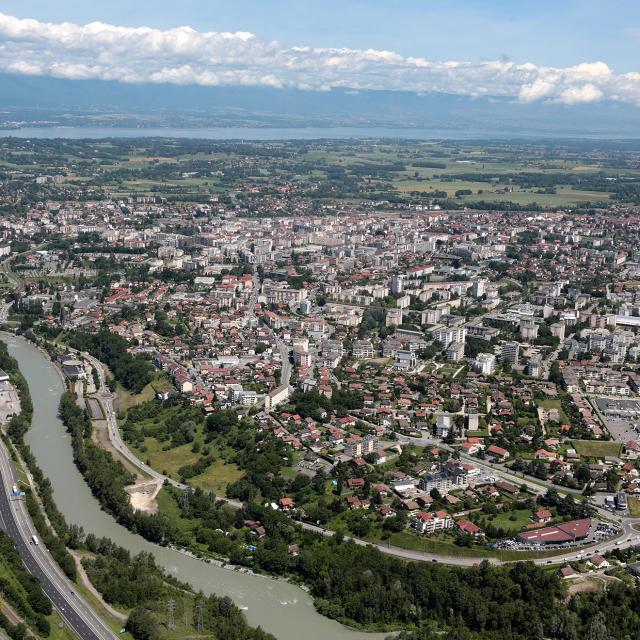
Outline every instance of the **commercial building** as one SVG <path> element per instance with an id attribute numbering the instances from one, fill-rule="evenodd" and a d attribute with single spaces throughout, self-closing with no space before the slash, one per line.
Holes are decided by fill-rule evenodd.
<path id="1" fill-rule="evenodd" d="M 517 537 L 518 541 L 524 544 L 537 545 L 562 544 L 580 541 L 585 539 L 589 534 L 593 525 L 593 521 L 588 518 L 586 519 L 576 520 L 563 523 L 556 526 L 548 527 L 520 533 Z"/>

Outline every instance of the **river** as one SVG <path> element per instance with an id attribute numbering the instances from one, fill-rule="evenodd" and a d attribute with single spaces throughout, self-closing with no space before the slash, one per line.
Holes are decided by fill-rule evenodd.
<path id="1" fill-rule="evenodd" d="M 73 459 L 70 439 L 57 415 L 58 405 L 64 386 L 54 366 L 41 352 L 25 339 L 3 333 L 0 338 L 8 344 L 9 351 L 17 360 L 21 370 L 29 384 L 34 409 L 32 426 L 25 438 L 43 472 L 51 480 L 56 503 L 68 522 L 81 525 L 85 532 L 107 537 L 134 553 L 147 550 L 153 553 L 158 563 L 180 579 L 189 583 L 197 590 L 231 597 L 237 605 L 243 609 L 250 624 L 260 626 L 281 640 L 298 640 L 303 637 L 307 640 L 380 640 L 388 634 L 371 634 L 354 631 L 318 614 L 309 595 L 295 585 L 263 576 L 244 574 L 188 557 L 176 551 L 152 544 L 117 524 L 113 518 L 102 510 L 75 466 Z"/>

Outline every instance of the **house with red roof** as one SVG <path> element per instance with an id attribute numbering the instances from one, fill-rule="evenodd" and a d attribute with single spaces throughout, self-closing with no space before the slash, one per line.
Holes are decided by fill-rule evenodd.
<path id="1" fill-rule="evenodd" d="M 505 449 L 496 445 L 490 445 L 486 450 L 487 456 L 499 461 L 504 461 L 509 458 L 509 452 Z"/>
<path id="2" fill-rule="evenodd" d="M 456 522 L 456 526 L 460 533 L 466 534 L 475 537 L 480 537 L 484 535 L 484 531 L 479 527 L 475 524 L 469 520 L 465 519 L 461 519 Z"/>
<path id="3" fill-rule="evenodd" d="M 279 500 L 279 504 L 280 508 L 284 511 L 288 511 L 289 510 L 295 506 L 295 502 L 293 498 L 289 497 L 284 497 Z"/>

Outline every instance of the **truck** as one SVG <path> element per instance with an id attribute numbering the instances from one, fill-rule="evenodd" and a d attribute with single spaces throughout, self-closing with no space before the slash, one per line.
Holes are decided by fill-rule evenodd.
<path id="1" fill-rule="evenodd" d="M 37 539 L 36 535 L 32 535 L 31 537 L 32 541 L 32 544 L 37 545 L 39 544 L 38 537 Z"/>

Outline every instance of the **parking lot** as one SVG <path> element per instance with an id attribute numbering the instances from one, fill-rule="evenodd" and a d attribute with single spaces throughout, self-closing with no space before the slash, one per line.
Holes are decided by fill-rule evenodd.
<path id="1" fill-rule="evenodd" d="M 598 411 L 603 418 L 607 428 L 614 439 L 624 443 L 633 440 L 640 440 L 640 436 L 638 432 L 640 429 L 640 401 L 633 399 L 618 399 L 602 398 L 600 397 L 592 399 Z"/>
<path id="2" fill-rule="evenodd" d="M 20 402 L 16 391 L 10 383 L 9 381 L 2 381 L 0 384 L 0 422 L 6 422 L 10 416 L 20 414 Z"/>

